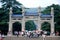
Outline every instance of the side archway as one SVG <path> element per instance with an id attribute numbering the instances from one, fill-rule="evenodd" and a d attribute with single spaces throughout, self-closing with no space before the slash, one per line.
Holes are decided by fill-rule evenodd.
<path id="1" fill-rule="evenodd" d="M 45 22 L 41 24 L 41 30 L 46 31 L 50 34 L 51 30 L 51 24 L 49 22 Z"/>
<path id="2" fill-rule="evenodd" d="M 21 23 L 17 22 L 16 22 L 12 24 L 14 25 L 13 26 L 12 31 L 14 35 L 15 31 L 20 32 L 18 31 L 23 31 L 21 30 L 22 28 Z"/>

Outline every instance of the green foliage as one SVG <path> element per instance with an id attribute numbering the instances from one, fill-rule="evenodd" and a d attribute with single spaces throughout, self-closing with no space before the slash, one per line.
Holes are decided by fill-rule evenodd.
<path id="1" fill-rule="evenodd" d="M 17 7 L 13 7 L 13 13 L 16 14 L 22 14 L 22 9 Z"/>
<path id="2" fill-rule="evenodd" d="M 21 26 L 22 28 L 21 23 L 17 22 L 16 22 L 14 23 L 13 24 L 13 31 L 21 31 Z"/>
<path id="3" fill-rule="evenodd" d="M 47 7 L 46 8 L 44 11 L 41 12 L 47 14 L 47 13 L 51 13 L 50 10 L 51 12 L 51 7 L 55 8 L 54 9 L 54 18 L 55 26 L 55 30 L 58 31 L 60 30 L 59 27 L 60 29 L 60 18 L 59 20 L 60 16 L 60 5 L 57 5 L 53 4 Z"/>
<path id="4" fill-rule="evenodd" d="M 6 23 L 1 23 L 0 25 L 0 29 L 1 33 L 7 35 L 8 29 L 8 23 L 4 22 Z"/>
<path id="5" fill-rule="evenodd" d="M 29 20 L 31 21 L 27 21 L 25 24 L 26 29 L 25 27 L 25 29 L 29 31 L 36 30 L 36 26 L 33 21 Z"/>
<path id="6" fill-rule="evenodd" d="M 23 5 L 15 0 L 1 0 L 0 2 L 2 3 L 2 8 L 0 8 L 0 27 L 2 27 L 2 29 L 0 28 L 0 30 L 4 30 L 4 28 L 9 28 L 7 27 L 9 25 L 7 24 L 9 22 L 9 10 L 11 6 L 13 8 L 13 13 L 19 13 L 22 14 L 20 11 L 22 11 L 22 9 L 20 8 L 20 5 Z M 2 31 L 2 32 L 6 32 L 6 31 Z M 7 25 L 7 26 L 4 25 Z M 14 11 L 15 10 L 15 11 Z M 3 26 L 3 27 L 2 27 Z"/>
<path id="7" fill-rule="evenodd" d="M 8 15 L 9 11 L 8 9 L 6 13 L 6 10 L 2 9 L 4 8 L 0 8 L 0 22 L 8 22 L 9 20 L 9 13 Z"/>
<path id="8" fill-rule="evenodd" d="M 22 5 L 22 4 L 15 0 L 1 0 L 2 4 L 3 2 L 2 6 L 5 8 L 9 8 L 13 6 L 16 7 L 14 6 L 18 6 Z"/>
<path id="9" fill-rule="evenodd" d="M 42 28 L 40 29 L 47 31 L 51 32 L 50 31 L 50 27 L 51 29 L 50 24 L 51 23 L 45 22 L 43 23 L 42 24 Z"/>
<path id="10" fill-rule="evenodd" d="M 22 14 L 21 10 L 22 11 L 23 10 L 19 7 L 18 7 L 19 6 L 23 4 L 17 2 L 16 0 L 1 0 L 2 4 L 2 8 L 0 8 L 0 21 L 1 23 L 0 24 L 5 22 L 9 22 L 9 9 L 11 6 L 13 9 L 13 13 L 17 13 Z M 15 6 L 17 5 L 19 5 L 17 6 Z M 13 3 L 12 4 L 12 2 L 13 2 Z M 12 6 L 12 5 L 13 5 L 14 6 Z M 8 6 L 8 7 L 7 8 L 7 6 Z"/>

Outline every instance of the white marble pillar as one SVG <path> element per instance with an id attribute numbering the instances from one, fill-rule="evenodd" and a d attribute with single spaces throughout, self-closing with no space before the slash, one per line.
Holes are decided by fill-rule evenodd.
<path id="1" fill-rule="evenodd" d="M 54 23 L 55 22 L 51 21 L 51 33 L 54 33 Z"/>
<path id="2" fill-rule="evenodd" d="M 40 21 L 38 17 L 38 25 L 37 23 L 38 27 L 37 28 L 39 32 L 40 29 Z"/>
<path id="3" fill-rule="evenodd" d="M 12 35 L 12 21 L 11 17 L 12 13 L 12 7 L 10 8 L 9 17 L 9 26 L 8 35 Z"/>
<path id="4" fill-rule="evenodd" d="M 54 9 L 55 8 L 51 7 L 51 17 L 52 15 L 51 24 L 51 34 L 54 33 Z"/>
<path id="5" fill-rule="evenodd" d="M 25 22 L 23 18 L 22 23 L 22 31 L 25 31 Z"/>
<path id="6" fill-rule="evenodd" d="M 12 22 L 9 22 L 9 26 L 8 35 L 11 35 L 12 37 Z"/>
<path id="7" fill-rule="evenodd" d="M 40 19 L 41 11 L 41 7 L 39 7 L 38 10 L 38 16 L 39 14 L 38 19 L 38 29 L 40 32 L 41 28 L 41 17 Z"/>
<path id="8" fill-rule="evenodd" d="M 38 23 L 38 20 L 33 20 L 35 25 L 36 25 L 36 29 L 38 30 L 38 25 L 39 27 Z"/>
<path id="9" fill-rule="evenodd" d="M 22 22 L 22 31 L 25 31 L 25 16 L 24 15 L 25 11 L 25 7 L 23 5 L 22 8 L 22 17 L 23 15 Z"/>

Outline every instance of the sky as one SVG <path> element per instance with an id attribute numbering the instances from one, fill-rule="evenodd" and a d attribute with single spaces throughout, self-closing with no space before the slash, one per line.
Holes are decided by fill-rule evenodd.
<path id="1" fill-rule="evenodd" d="M 44 7 L 54 4 L 60 4 L 60 1 L 58 0 L 16 0 L 21 3 L 26 7 L 29 8 L 36 7 L 40 7 L 38 6 Z"/>
<path id="2" fill-rule="evenodd" d="M 60 6 L 60 0 L 16 0 L 21 3 L 26 7 L 29 8 L 38 7 L 41 6 L 39 7 L 44 7 L 54 4 L 59 4 Z M 0 2 L 0 6 L 1 8 L 1 4 Z"/>

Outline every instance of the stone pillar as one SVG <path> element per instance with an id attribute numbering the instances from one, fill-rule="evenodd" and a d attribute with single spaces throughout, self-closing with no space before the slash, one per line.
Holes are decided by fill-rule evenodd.
<path id="1" fill-rule="evenodd" d="M 38 17 L 38 25 L 37 23 L 38 26 L 37 28 L 39 32 L 41 28 L 40 27 L 40 17 Z"/>
<path id="2" fill-rule="evenodd" d="M 25 31 L 25 15 L 24 17 L 25 10 L 23 9 L 25 9 L 22 5 L 22 17 L 23 15 L 22 22 L 22 31 Z"/>
<path id="3" fill-rule="evenodd" d="M 38 20 L 33 20 L 35 25 L 36 25 L 36 29 L 38 30 L 38 25 L 39 27 L 38 23 Z"/>
<path id="4" fill-rule="evenodd" d="M 9 28 L 8 35 L 11 35 L 12 37 L 12 22 L 9 22 Z"/>
<path id="5" fill-rule="evenodd" d="M 8 35 L 12 35 L 12 21 L 11 17 L 12 13 L 12 8 L 10 8 L 9 17 L 9 26 Z"/>
<path id="6" fill-rule="evenodd" d="M 51 24 L 51 34 L 54 33 L 54 10 L 52 6 L 51 8 L 51 17 L 52 15 Z"/>
<path id="7" fill-rule="evenodd" d="M 41 7 L 39 7 L 38 10 L 38 16 L 39 14 L 38 19 L 38 29 L 40 32 L 41 28 L 41 17 L 40 19 L 41 11 Z"/>
<path id="8" fill-rule="evenodd" d="M 22 23 L 22 31 L 25 31 L 25 22 L 23 18 Z"/>

